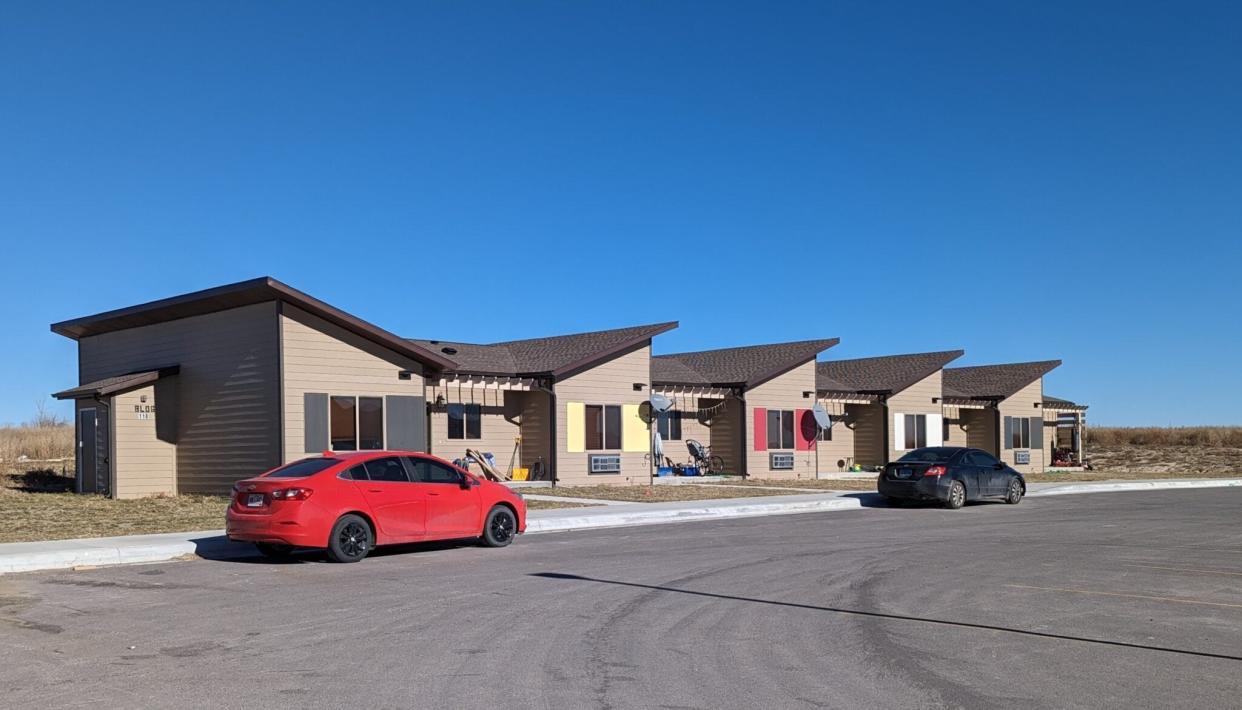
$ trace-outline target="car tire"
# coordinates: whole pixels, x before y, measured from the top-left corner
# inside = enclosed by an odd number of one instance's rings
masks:
[[[294,548],[290,545],[278,543],[266,543],[260,542],[254,544],[262,556],[269,558],[286,558],[292,555]]]
[[[1024,489],[1019,479],[1015,477],[1010,479],[1007,489],[1006,495],[1004,500],[1007,504],[1014,505],[1020,503],[1024,495]]]
[[[357,562],[364,559],[374,545],[374,534],[368,522],[360,516],[355,514],[348,514],[343,516],[334,524],[328,540],[327,555],[332,561],[340,563],[348,563]]]
[[[517,521],[516,516],[510,508],[502,505],[496,505],[489,512],[485,520],[481,539],[483,544],[488,547],[504,547],[511,543],[517,531]]]
[[[964,484],[960,481],[952,481],[947,497],[944,503],[945,507],[953,510],[960,509],[966,503],[966,489]]]

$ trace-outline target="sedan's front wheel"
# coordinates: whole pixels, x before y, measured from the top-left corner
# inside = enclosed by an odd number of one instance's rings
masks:
[[[966,490],[964,484],[960,481],[952,481],[945,504],[947,508],[956,510],[962,508],[966,500]]]
[[[510,544],[517,531],[517,522],[516,517],[512,510],[502,505],[498,505],[491,508],[485,521],[482,540],[487,547],[503,547]]]
[[[1023,487],[1020,481],[1016,478],[1012,478],[1009,482],[1005,498],[1005,502],[1012,505],[1016,505],[1022,500],[1024,493]]]

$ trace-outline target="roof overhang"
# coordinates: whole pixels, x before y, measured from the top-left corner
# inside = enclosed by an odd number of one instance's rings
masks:
[[[51,396],[59,400],[71,400],[109,396],[126,392],[151,384],[162,378],[178,374],[180,366],[175,365],[165,367],[128,373],[124,375],[111,377],[84,384],[74,388],[55,393]]]
[[[51,331],[75,340],[85,337],[222,311],[239,307],[272,301],[288,303],[401,355],[412,359],[438,370],[451,369],[455,363],[439,355],[269,277],[254,279],[52,324]]]

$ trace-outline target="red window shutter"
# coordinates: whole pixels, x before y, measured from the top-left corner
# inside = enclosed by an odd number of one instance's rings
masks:
[[[753,410],[754,414],[753,417],[754,429],[753,433],[754,451],[767,451],[767,409],[757,407]]]
[[[795,451],[810,451],[815,449],[818,430],[813,414],[810,409],[796,409],[795,414]]]

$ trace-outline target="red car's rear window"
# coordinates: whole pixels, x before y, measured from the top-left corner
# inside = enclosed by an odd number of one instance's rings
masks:
[[[340,459],[326,458],[313,458],[300,460],[281,467],[267,474],[266,477],[282,477],[295,478],[306,477],[318,473],[339,463]]]

